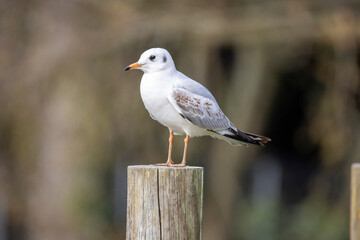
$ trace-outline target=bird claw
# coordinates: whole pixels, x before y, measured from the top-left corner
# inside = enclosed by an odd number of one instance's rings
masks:
[[[168,166],[172,164],[173,164],[175,163],[171,160],[173,159],[168,159],[167,162],[163,163],[153,164],[156,166]]]
[[[153,164],[156,166],[160,166],[175,167],[183,167],[187,166],[183,163],[177,164],[173,164],[175,163],[171,160],[165,163],[163,163]]]
[[[178,164],[174,164],[170,163],[172,164],[167,164],[168,167],[185,167],[186,165],[182,163]]]

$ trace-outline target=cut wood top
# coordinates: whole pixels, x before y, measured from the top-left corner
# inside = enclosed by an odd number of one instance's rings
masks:
[[[151,165],[130,165],[132,166],[128,166],[128,168],[149,168],[156,169],[154,168],[169,169],[203,169],[203,167],[195,166],[176,167],[161,166]]]

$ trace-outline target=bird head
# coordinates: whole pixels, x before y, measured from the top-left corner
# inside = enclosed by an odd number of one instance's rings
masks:
[[[135,63],[131,64],[124,69],[125,71],[135,69],[139,69],[146,73],[156,72],[171,69],[175,69],[174,61],[173,60],[170,54],[166,49],[160,48],[151,48],[143,53],[140,57],[140,59]]]

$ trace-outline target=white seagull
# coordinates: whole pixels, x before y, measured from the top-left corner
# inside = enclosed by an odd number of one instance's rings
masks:
[[[166,166],[176,166],[181,167],[186,165],[186,156],[189,137],[208,136],[224,140],[233,145],[244,146],[248,143],[264,146],[270,139],[266,137],[238,130],[222,111],[214,97],[207,88],[176,70],[174,62],[170,54],[167,50],[160,48],[153,48],[146,51],[142,54],[137,62],[127,66],[124,70],[140,69],[144,72],[140,86],[141,97],[146,108],[152,118],[168,128],[170,132],[169,143],[169,148],[167,162],[159,165]],[[179,164],[174,164],[171,157],[173,140],[173,134],[178,135],[186,135],[182,162]]]

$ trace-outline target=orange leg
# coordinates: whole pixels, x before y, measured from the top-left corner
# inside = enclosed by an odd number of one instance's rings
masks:
[[[186,136],[184,140],[184,150],[182,162],[179,164],[168,164],[168,166],[177,167],[182,167],[186,166],[186,158],[188,145],[189,139],[189,135],[186,134]]]
[[[172,153],[173,137],[174,139],[173,134],[173,132],[171,131],[170,130],[169,143],[168,158],[166,163],[155,164],[155,165],[160,166],[170,166],[168,165],[173,164],[172,157]]]

